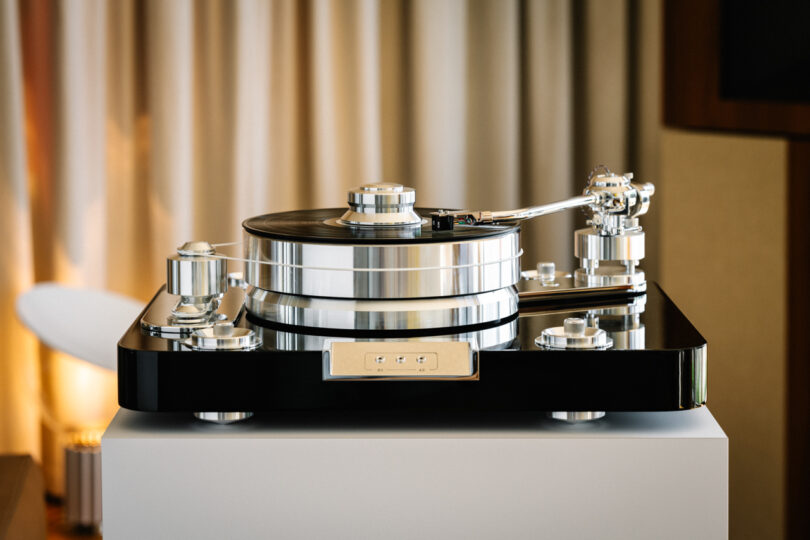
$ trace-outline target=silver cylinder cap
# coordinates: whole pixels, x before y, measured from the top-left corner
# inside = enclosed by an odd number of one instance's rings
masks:
[[[594,327],[589,327],[584,319],[571,317],[564,320],[563,326],[547,328],[535,340],[535,344],[542,348],[549,349],[605,349],[611,347],[613,343],[604,330]]]
[[[400,226],[421,225],[423,219],[414,211],[415,197],[415,190],[395,183],[378,183],[374,184],[368,184],[352,189],[348,193],[348,200],[349,208],[338,221],[342,224],[360,226]]]
[[[236,327],[231,323],[223,321],[215,324],[213,327],[203,328],[195,330],[188,339],[184,340],[183,343],[195,350],[249,350],[254,349],[261,345],[261,340],[253,330],[241,327]]]

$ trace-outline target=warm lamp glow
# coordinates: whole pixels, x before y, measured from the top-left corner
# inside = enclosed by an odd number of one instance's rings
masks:
[[[47,492],[59,496],[64,495],[64,448],[69,445],[92,446],[100,442],[101,435],[117,410],[117,374],[87,363],[68,355],[43,348],[42,361],[42,415],[44,427],[43,436],[43,468]],[[110,354],[116,354],[113,349]]]
[[[50,351],[44,356],[42,371],[43,404],[46,414],[55,425],[49,425],[53,429],[63,432],[83,431],[88,429],[103,430],[109,422],[117,409],[117,391],[115,374],[84,362],[66,354]]]
[[[70,445],[76,447],[95,447],[100,446],[103,430],[87,430],[75,433],[70,438]]]

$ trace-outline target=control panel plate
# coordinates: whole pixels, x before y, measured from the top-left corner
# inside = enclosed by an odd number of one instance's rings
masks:
[[[476,348],[468,341],[347,341],[331,340],[325,343],[323,352],[325,380],[406,380],[410,379],[429,380],[466,379],[475,381],[478,377],[476,366]]]

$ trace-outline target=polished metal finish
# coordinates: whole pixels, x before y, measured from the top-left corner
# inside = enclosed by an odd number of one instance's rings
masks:
[[[222,321],[217,323],[210,327],[198,329],[193,331],[190,337],[181,342],[186,345],[195,350],[249,350],[254,349],[261,345],[261,340],[253,330],[241,327],[236,327],[231,323]]]
[[[554,262],[539,262],[536,266],[537,275],[539,280],[546,281],[554,281],[556,274],[556,266]]]
[[[510,347],[517,336],[518,323],[516,318],[509,322],[472,332],[460,333],[429,337],[396,338],[395,341],[466,341],[475,342],[480,350],[488,349],[495,350]],[[264,349],[274,349],[284,351],[323,351],[325,342],[333,338],[326,336],[276,330],[258,325],[249,324],[251,328],[262,337]],[[391,338],[380,339],[354,338],[348,338],[344,340],[367,341],[391,341]]]
[[[216,299],[217,308],[200,319],[180,319],[176,317],[178,299],[164,290],[159,292],[141,319],[141,326],[148,334],[161,335],[169,337],[179,337],[187,335],[196,329],[209,327],[218,321],[232,322],[236,320],[244,302],[245,290],[234,287],[229,289],[220,299]]]
[[[178,253],[167,258],[167,291],[171,294],[193,298],[201,298],[218,296],[227,290],[227,261],[222,258],[213,257],[214,251],[210,244],[203,242],[189,242],[178,248]]]
[[[630,294],[636,292],[641,292],[646,288],[646,284],[640,287],[629,284],[597,285],[590,285],[575,281],[572,275],[557,270],[554,282],[545,282],[537,279],[535,269],[522,272],[523,278],[517,285],[519,300],[524,301],[535,301],[543,299],[551,300],[555,297],[568,297],[575,295],[584,299],[589,296],[598,297],[608,294]]]
[[[168,321],[168,325],[183,329],[211,324],[216,318],[215,312],[218,307],[220,297],[227,289],[227,260],[215,257],[215,250],[208,242],[199,241],[186,243],[179,247],[176,254],[167,258],[167,293],[180,296],[172,310],[171,317]]]
[[[220,424],[228,424],[245,420],[253,416],[254,412],[193,412],[194,416],[198,419],[209,422]]]
[[[237,288],[246,289],[248,285],[244,278],[243,272],[230,272],[227,276],[229,288],[235,287]]]
[[[252,287],[246,301],[246,310],[263,320],[288,326],[338,330],[426,330],[492,323],[514,316],[518,310],[517,294],[513,286],[520,280],[519,260],[521,254],[518,229],[507,229],[500,234],[452,241],[405,244],[338,244],[276,239],[245,232],[245,281]],[[413,210],[415,191],[395,184],[370,184],[348,192],[349,209],[334,226],[361,226],[422,225],[422,220]]]
[[[547,414],[553,419],[570,423],[579,423],[602,419],[605,415],[605,411],[554,411]]]
[[[434,216],[446,217],[452,215],[455,223],[473,225],[516,223],[541,216],[579,207],[587,207],[595,226],[608,235],[615,235],[627,228],[632,228],[638,225],[631,223],[633,219],[647,212],[655,187],[651,184],[631,184],[632,174],[616,175],[604,166],[598,166],[589,177],[589,183],[581,196],[573,197],[565,200],[513,210],[497,211],[481,211],[461,210],[436,212]]]
[[[646,284],[645,273],[640,270],[629,271],[626,266],[620,266],[613,265],[609,266],[602,266],[594,268],[583,268],[577,269],[574,273],[574,278],[576,285],[584,287],[593,287],[598,288],[616,286],[627,286],[634,292],[644,292],[646,289]]]
[[[575,231],[575,254],[581,261],[581,268],[577,272],[577,284],[587,287],[597,286],[631,285],[634,291],[644,291],[646,283],[644,274],[635,268],[645,255],[644,236],[637,218],[647,212],[655,189],[652,184],[632,184],[633,173],[618,175],[603,166],[598,166],[589,176],[587,186],[582,195],[558,202],[508,211],[474,211],[466,210],[433,212],[432,217],[434,230],[452,229],[454,224],[476,225],[514,223],[572,208],[584,207],[590,218],[588,222],[589,228]],[[523,273],[525,279],[545,279],[551,283],[552,270],[539,268],[536,272],[527,271]],[[626,265],[626,272],[617,272],[612,269],[605,271],[596,271],[601,261],[615,261]]]
[[[693,385],[695,389],[695,401],[699,403],[705,403],[707,398],[707,346],[705,345],[699,349],[697,355],[695,372],[693,375]]]
[[[554,262],[538,262],[535,269],[521,272],[521,276],[523,280],[528,280],[537,281],[540,288],[547,288],[551,289],[559,287],[564,280],[572,276],[565,272],[556,271],[556,266]]]
[[[552,349],[605,349],[611,347],[613,343],[604,330],[594,327],[587,326],[585,320],[581,318],[566,318],[562,327],[553,327],[545,329],[535,340],[536,345],[543,348]]]
[[[516,284],[520,278],[520,263],[519,230],[511,229],[500,235],[453,242],[386,245],[321,244],[281,240],[257,236],[245,232],[245,279],[247,283],[261,289],[285,294],[339,298],[368,299],[400,299],[468,295],[497,290]]]
[[[273,292],[255,288],[248,293],[245,304],[249,312],[266,321],[293,326],[328,329],[353,330],[400,330],[450,328],[460,326],[491,323],[505,319],[518,312],[518,299],[516,290],[511,286],[497,290],[473,295],[431,298],[392,300],[353,300],[278,294]]]
[[[248,284],[264,290],[288,295],[359,299],[399,299],[471,295],[512,286],[520,280],[519,258],[521,254],[518,229],[512,229],[499,236],[443,243],[424,243],[389,245],[359,244],[355,245],[325,244],[267,238],[246,232],[245,253],[246,260],[245,279]],[[442,215],[451,215],[461,222],[472,224],[511,223],[567,209],[585,206],[591,217],[591,227],[577,232],[574,248],[583,262],[575,286],[590,288],[625,286],[636,293],[645,290],[645,275],[635,267],[644,256],[644,234],[638,225],[637,217],[647,211],[654,188],[651,184],[638,185],[631,182],[632,174],[616,175],[605,169],[590,176],[588,186],[582,196],[549,204],[508,211],[444,211]],[[349,192],[350,211],[363,215],[355,218],[345,215],[341,221],[380,220],[379,224],[391,224],[385,214],[398,212],[415,201],[414,191],[397,185],[371,184]],[[545,289],[560,287],[558,272],[544,266],[539,273],[524,272],[524,278],[541,280]],[[601,260],[624,264],[625,270],[599,269]]]
[[[579,336],[584,335],[586,328],[584,319],[578,318],[566,318],[564,322],[563,328],[566,335],[571,335],[571,334]]]
[[[575,231],[574,251],[576,258],[600,261],[639,261],[645,257],[645,233],[640,230],[629,231],[620,235],[612,236],[603,235],[596,229],[592,227]]]
[[[589,176],[589,182],[583,194],[597,194],[601,197],[600,204],[592,206],[589,210],[592,216],[592,224],[599,229],[602,234],[612,236],[638,227],[637,218],[648,211],[651,198],[655,190],[653,183],[637,184],[631,182],[633,178],[632,172],[621,175],[614,174],[606,166],[597,166]]]
[[[189,241],[191,242],[186,242],[181,246],[177,248],[178,254],[182,256],[201,256],[212,255],[216,252],[214,248],[210,243],[203,241]]]
[[[348,196],[349,209],[339,218],[338,223],[344,225],[357,226],[384,227],[421,225],[423,220],[414,210],[415,192],[412,188],[404,187],[400,184],[386,183],[379,183],[375,184],[367,184],[349,191]]]
[[[474,225],[497,224],[512,224],[565,210],[598,204],[600,200],[599,194],[590,194],[551,203],[518,209],[501,211],[444,210],[439,213],[443,216],[452,216],[458,224]]]
[[[605,236],[595,227],[575,231],[575,255],[581,260],[582,266],[574,272],[576,284],[588,286],[632,285],[636,291],[642,291],[646,289],[645,273],[637,268],[637,264],[645,255],[645,233],[638,228],[634,230],[626,230],[613,236]],[[603,262],[611,263],[605,266]]]
[[[617,175],[602,165],[592,172],[585,193],[602,193],[603,199],[601,206],[588,208],[591,218],[588,223],[591,227],[575,231],[575,255],[581,260],[581,266],[575,273],[575,280],[578,285],[591,286],[631,285],[635,291],[646,291],[646,275],[636,267],[645,256],[645,237],[637,218],[647,212],[655,189],[652,184],[632,184],[632,173]],[[617,265],[601,265],[602,262],[620,263]]]

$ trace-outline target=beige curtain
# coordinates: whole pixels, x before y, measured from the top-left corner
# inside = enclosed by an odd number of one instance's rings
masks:
[[[346,1],[106,1],[2,0],[0,11],[0,216],[6,246],[0,253],[0,314],[0,451],[39,451],[36,391],[41,379],[47,392],[55,385],[53,369],[39,377],[33,340],[13,322],[13,297],[35,281],[52,280],[113,290],[146,300],[163,281],[164,258],[182,241],[200,238],[215,242],[238,240],[241,220],[260,213],[306,207],[343,206],[346,189],[364,182],[391,181],[415,186],[422,206],[504,208],[565,198],[580,190],[591,167],[600,162],[620,171],[630,166],[650,169],[651,128],[657,126],[657,78],[641,65],[657,66],[658,2],[636,3],[629,0],[559,1],[362,0]],[[548,217],[526,226],[524,267],[540,259],[572,264],[571,230],[578,213]]]
[[[26,152],[23,105],[22,60],[17,7],[16,3],[4,1],[0,5],[0,232],[5,241],[0,253],[0,345],[0,453],[30,453],[39,457],[39,411],[38,400],[39,376],[36,343],[32,336],[23,331],[14,314],[14,298],[34,282],[32,249],[31,210],[26,169]]]

